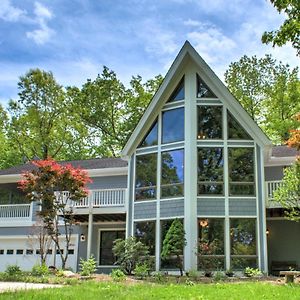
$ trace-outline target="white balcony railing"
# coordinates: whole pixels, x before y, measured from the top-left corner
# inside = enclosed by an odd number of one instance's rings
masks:
[[[274,191],[278,189],[282,182],[282,181],[277,180],[275,181],[266,181],[265,185],[266,189],[266,206],[269,208],[276,208],[281,207],[280,203],[279,203],[274,200]]]
[[[31,205],[30,203],[28,204],[16,204],[0,205],[0,221],[5,221],[11,219],[26,220],[30,220],[31,218]]]

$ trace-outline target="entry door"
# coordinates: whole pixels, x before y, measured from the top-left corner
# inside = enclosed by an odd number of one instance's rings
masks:
[[[101,231],[100,236],[100,265],[104,265],[109,266],[113,265],[116,261],[116,257],[114,255],[112,250],[113,246],[113,242],[117,239],[122,238],[120,239],[125,239],[125,232],[124,230],[120,231]]]

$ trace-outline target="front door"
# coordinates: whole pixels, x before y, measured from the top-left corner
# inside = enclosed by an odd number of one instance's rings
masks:
[[[117,239],[122,238],[120,239],[125,239],[125,231],[123,230],[119,230],[117,231],[101,231],[100,234],[100,265],[111,266],[116,262],[116,258],[114,255],[112,250],[113,246],[113,242]]]

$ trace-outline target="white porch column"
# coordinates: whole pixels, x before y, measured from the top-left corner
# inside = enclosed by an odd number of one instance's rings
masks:
[[[185,271],[197,269],[197,258],[196,254],[197,248],[197,166],[197,144],[196,140],[197,134],[197,116],[196,93],[196,72],[192,66],[186,68],[190,70],[185,76],[185,144],[184,167],[184,225],[187,243],[184,252],[184,267]]]
[[[92,241],[93,222],[93,216],[92,207],[93,209],[92,200],[92,195],[89,195],[89,212],[88,229],[87,246],[87,259],[89,259],[91,255]]]

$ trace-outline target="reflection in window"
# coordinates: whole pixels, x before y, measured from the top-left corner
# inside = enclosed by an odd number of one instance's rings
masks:
[[[184,150],[172,150],[174,151],[162,152],[162,156],[161,179],[161,197],[163,198],[170,197],[183,196],[184,168]]]
[[[135,200],[156,199],[156,186],[157,154],[155,153],[150,154],[140,155],[136,156],[136,171]]]
[[[178,85],[172,94],[167,102],[172,102],[184,100],[185,96],[184,87],[184,77],[183,77]]]
[[[227,111],[228,129],[228,139],[236,139],[253,140],[238,122],[232,115],[229,111]]]
[[[198,151],[198,195],[205,194],[224,194],[223,171],[223,167],[224,163],[223,156],[223,152],[222,148],[199,148]]]
[[[218,98],[215,95],[211,90],[201,78],[197,73],[197,97],[200,98]]]
[[[200,139],[222,139],[223,134],[222,133],[222,106],[198,106],[198,131],[197,138]]]
[[[171,258],[163,259],[161,259],[161,268],[166,269],[178,269],[177,257],[171,257]],[[165,220],[161,221],[161,245],[163,245],[163,242],[168,231],[172,224],[174,220]],[[179,254],[183,256],[183,250],[182,248],[181,254]],[[184,221],[182,220],[181,220],[182,222]]]
[[[148,221],[144,222],[136,222],[135,225],[135,237],[144,244],[149,247],[149,254],[153,256],[155,255],[155,242],[156,222],[154,221]]]
[[[25,199],[25,195],[19,190],[16,189],[16,187],[13,187],[13,190],[2,188],[0,190],[0,205],[15,204],[22,204],[27,203]]]
[[[182,141],[184,140],[184,108],[179,108],[177,109],[170,110],[162,112],[162,143],[169,143],[173,142]]]
[[[224,255],[224,219],[216,219],[213,218],[209,219],[198,219],[198,270],[215,270],[224,269],[224,262],[225,264]]]
[[[145,147],[155,145],[157,145],[158,141],[158,124],[157,120],[156,120],[146,135],[144,139],[139,146],[140,147]]]
[[[228,151],[229,159],[228,157],[229,169],[229,195],[247,195],[251,196],[255,195],[254,172],[254,148],[229,148]]]
[[[256,267],[257,264],[256,259],[256,219],[230,219],[230,227],[231,249],[231,265],[233,269],[243,269],[248,266],[252,267]]]

